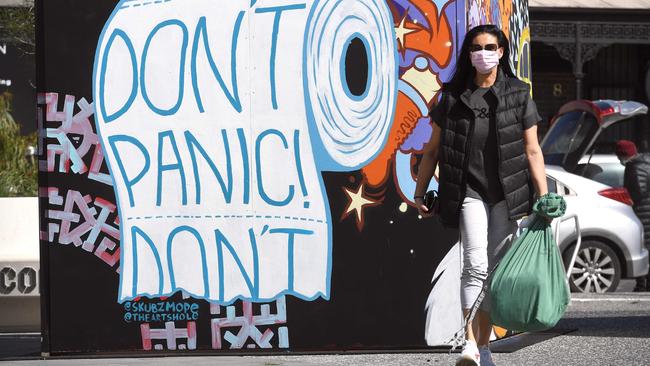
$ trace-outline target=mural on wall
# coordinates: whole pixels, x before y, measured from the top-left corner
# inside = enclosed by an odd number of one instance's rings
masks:
[[[78,36],[95,54],[82,60],[86,73],[69,82],[48,73],[38,98],[42,180],[40,193],[43,212],[41,240],[49,245],[51,288],[60,288],[79,262],[92,269],[103,262],[95,280],[75,278],[98,295],[91,300],[111,309],[104,327],[114,334],[129,335],[91,347],[108,350],[168,350],[268,348],[323,349],[422,346],[444,344],[460,323],[460,305],[457,297],[460,266],[457,234],[418,216],[412,200],[419,157],[432,132],[427,112],[438,101],[442,84],[450,79],[464,34],[473,24],[501,24],[512,42],[514,63],[519,75],[529,76],[527,2],[418,0],[298,1],[127,0],[101,3],[106,12],[93,8],[97,33]],[[71,352],[69,338],[83,351],[83,332],[72,336],[56,325],[66,323],[71,330],[78,318],[61,311],[52,313],[64,320],[49,324],[53,352]],[[67,5],[47,2],[43,13],[74,14]],[[65,291],[52,292],[50,306],[66,308]],[[378,332],[387,325],[393,332]],[[67,64],[68,72],[80,72]]]
[[[467,23],[468,29],[481,24],[494,24],[499,26],[504,32],[508,38],[510,43],[510,52],[512,56],[511,62],[514,70],[521,79],[531,84],[531,78],[529,48],[530,40],[528,10],[528,0],[468,0]]]
[[[105,185],[112,186],[111,179],[104,164],[103,152],[93,128],[94,105],[82,97],[76,104],[79,111],[75,111],[75,96],[66,95],[63,102],[63,110],[58,110],[59,94],[55,93],[38,94],[38,104],[41,111],[38,115],[39,149],[46,147],[45,155],[39,150],[39,156],[46,155],[46,160],[41,160],[41,170],[66,174],[74,174]],[[119,272],[120,244],[120,225],[116,205],[111,198],[93,196],[88,192],[51,186],[40,188],[39,195],[47,200],[49,207],[47,214],[48,221],[47,228],[41,232],[41,239],[53,243],[64,245],[72,244],[94,254],[109,266]]]
[[[460,301],[460,278],[462,266],[462,255],[460,243],[456,243],[438,265],[431,281],[434,285],[429,293],[425,307],[427,314],[425,328],[425,336],[428,345],[448,344],[457,330],[462,328],[463,318]],[[503,30],[510,42],[511,62],[514,71],[521,80],[531,83],[530,56],[530,37],[528,25],[528,0],[505,1],[501,0],[467,0],[467,24],[465,31],[482,24],[495,24]],[[509,334],[508,330],[494,326],[492,338],[499,338]]]
[[[454,43],[456,36],[456,27],[451,27],[450,19],[454,20],[457,9],[457,1],[445,2],[441,1],[433,2],[426,0],[414,0],[410,1],[393,1],[391,7],[395,24],[395,33],[399,58],[399,75],[397,105],[393,122],[386,145],[378,156],[362,169],[366,185],[380,191],[391,176],[403,201],[413,206],[412,198],[415,190],[414,170],[415,155],[421,153],[432,132],[427,112],[437,100],[443,82],[447,80],[452,72],[456,50]],[[437,183],[433,180],[430,189],[436,189]]]
[[[389,10],[384,1],[366,1],[362,7],[350,2],[297,3],[269,6],[242,1],[219,2],[194,0],[190,10],[184,1],[120,2],[100,37],[95,64],[94,94],[99,103],[96,123],[114,179],[119,210],[122,218],[122,269],[119,302],[141,296],[166,296],[182,289],[192,296],[226,304],[238,298],[254,301],[270,300],[286,293],[308,300],[318,297],[329,298],[331,223],[328,202],[319,173],[324,170],[354,170],[370,161],[382,147],[391,123],[395,101],[396,73],[394,42]],[[367,81],[362,96],[350,93],[341,61],[353,39],[362,40],[369,61]]]

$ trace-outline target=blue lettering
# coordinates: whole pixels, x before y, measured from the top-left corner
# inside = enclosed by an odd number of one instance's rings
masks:
[[[224,286],[223,245],[229,251],[245,281],[250,292],[252,300],[256,300],[258,297],[259,285],[259,261],[256,241],[254,235],[253,230],[249,228],[249,234],[253,260],[253,279],[252,281],[235,250],[221,231],[218,228],[215,232],[216,243],[218,255],[219,284],[220,292],[220,300],[223,301],[225,291]]]
[[[187,205],[186,179],[178,148],[172,131],[169,130],[160,132],[158,138],[158,164],[157,187],[157,198],[156,205],[160,207],[162,198],[162,175],[164,171],[177,170],[179,171],[181,181],[182,197],[182,204]],[[167,155],[163,154],[163,153],[164,137],[169,139],[176,162],[172,164],[163,164],[163,157]]]
[[[135,51],[132,42],[126,33],[120,29],[115,29],[108,40],[102,56],[102,67],[100,71],[99,90],[99,107],[102,117],[106,123],[110,122],[118,118],[122,115],[129,109],[136,97],[138,85],[137,70],[137,63]],[[108,58],[109,53],[114,41],[119,36],[123,41],[129,53],[132,69],[132,90],[126,102],[119,110],[112,114],[107,115],[105,103],[105,82]]]
[[[273,234],[275,233],[284,234],[288,234],[288,290],[293,292],[294,288],[294,250],[295,236],[296,234],[303,235],[312,235],[315,233],[313,231],[309,230],[293,228],[278,228],[269,230],[269,233]]]
[[[138,277],[138,245],[137,236],[140,236],[148,246],[152,253],[156,262],[156,268],[158,272],[158,294],[162,294],[163,290],[163,272],[161,260],[158,252],[153,242],[149,236],[137,226],[132,226],[131,231],[132,235],[133,249],[133,283],[132,294],[134,295],[138,293],[137,289]]]
[[[149,169],[150,163],[150,157],[144,145],[134,138],[130,136],[122,135],[114,135],[107,138],[117,162],[117,164],[123,179],[124,179],[129,199],[129,203],[131,207],[134,207],[134,201],[132,187],[140,181]],[[126,170],[116,146],[116,142],[127,142],[138,148],[142,153],[145,160],[145,163],[141,171],[131,180],[127,175]]]
[[[308,194],[303,173],[301,160],[300,153],[300,145],[299,130],[294,130],[294,156],[296,163],[296,167],[302,194],[305,198]],[[304,208],[309,208],[309,201],[304,201]]]
[[[168,312],[170,312],[174,310],[175,303],[166,303],[166,307],[165,311]]]
[[[176,235],[181,232],[187,232],[193,235],[197,240],[201,256],[202,272],[204,288],[204,297],[208,298],[209,296],[208,270],[207,265],[207,261],[205,247],[204,243],[198,231],[192,227],[186,226],[181,226],[174,229],[169,235],[167,242],[167,247],[168,269],[169,270],[171,286],[173,291],[177,290],[176,281],[174,273],[173,258],[174,258],[172,249],[173,245],[173,240]]]
[[[306,4],[294,4],[255,9],[255,13],[275,13],[273,25],[270,55],[269,59],[270,75],[271,100],[273,109],[278,109],[277,101],[276,88],[275,66],[277,43],[280,19],[283,11],[288,10],[292,10],[305,9]]]
[[[199,171],[196,156],[195,149],[199,151],[205,161],[209,166],[221,187],[226,203],[231,203],[233,185],[231,160],[230,151],[227,134],[225,129],[221,130],[224,145],[226,164],[227,184],[225,183],[221,174],[213,162],[209,157],[207,153],[191,132],[185,130],[185,137],[189,150],[191,156],[195,179],[196,195],[196,204],[201,204],[201,185]]]
[[[240,147],[242,156],[244,176],[244,187],[243,204],[249,204],[250,188],[250,177],[249,179],[250,172],[248,151],[246,137],[242,128],[237,128],[237,133],[240,144]]]
[[[179,20],[167,20],[157,25],[151,32],[146,40],[142,56],[140,79],[141,88],[143,98],[148,107],[154,112],[163,116],[167,116],[175,114],[178,110],[182,102],[184,91],[184,75],[185,63],[188,40],[188,31],[186,25]],[[155,106],[151,101],[147,93],[146,82],[145,78],[146,62],[149,46],[155,34],[162,28],[174,25],[178,26],[182,31],[183,37],[183,41],[181,49],[179,77],[179,88],[177,101],[175,105],[168,109],[162,109]]]
[[[267,135],[272,135],[278,136],[281,140],[284,148],[288,150],[288,144],[286,139],[282,133],[275,129],[269,129],[261,133],[257,138],[255,148],[256,168],[257,184],[260,196],[267,203],[274,206],[285,206],[291,201],[294,195],[294,185],[289,185],[289,191],[287,197],[283,200],[275,200],[269,197],[264,190],[261,163],[261,145],[262,141]]]
[[[231,54],[231,63],[230,67],[231,73],[232,93],[228,90],[222,77],[215,63],[210,50],[209,42],[207,32],[206,17],[201,17],[197,24],[193,42],[191,61],[191,74],[193,87],[197,105],[200,112],[203,113],[204,109],[198,85],[198,80],[196,60],[199,44],[199,39],[202,38],[204,47],[209,64],[216,79],[225,95],[233,107],[237,112],[241,112],[242,108],[238,92],[237,75],[236,71],[237,67],[236,59],[237,43],[240,29],[244,14],[242,10],[238,15],[235,24],[232,37]]]

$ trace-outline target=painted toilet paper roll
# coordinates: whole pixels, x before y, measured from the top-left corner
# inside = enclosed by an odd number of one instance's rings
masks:
[[[103,29],[96,51],[93,90],[97,111],[96,125],[113,179],[121,223],[121,270],[119,302],[139,296],[163,297],[181,290],[195,297],[227,304],[238,298],[262,302],[290,293],[304,299],[329,298],[332,242],[332,227],[328,201],[321,177],[321,170],[351,171],[366,165],[383,147],[391,124],[396,97],[397,68],[392,15],[383,0],[350,0],[307,2],[136,0],[119,2]],[[355,38],[363,44],[367,57],[368,79],[361,93],[351,93],[345,70],[346,55]]]

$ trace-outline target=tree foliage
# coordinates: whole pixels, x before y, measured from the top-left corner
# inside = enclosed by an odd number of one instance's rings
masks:
[[[4,41],[15,45],[27,54],[35,54],[35,18],[33,5],[24,7],[6,7],[0,8],[0,41]]]
[[[20,135],[20,126],[16,123],[11,115],[11,104],[12,98],[10,93],[6,92],[0,95],[0,197],[13,196],[36,196],[38,187],[37,179],[38,177],[38,169],[35,156],[29,156],[28,152],[36,146],[36,133],[26,136]]]
[[[28,152],[36,147],[36,133],[26,136],[20,135],[20,126],[16,123],[11,114],[12,110],[12,95],[6,91],[0,95],[0,196],[36,196],[38,187],[37,179],[38,175],[38,168],[35,156],[29,156]],[[35,19],[33,1],[31,6],[15,7],[0,7],[0,41],[12,44],[27,54],[35,54]]]

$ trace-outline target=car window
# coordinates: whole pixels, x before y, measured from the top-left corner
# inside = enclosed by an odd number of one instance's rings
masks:
[[[565,114],[556,119],[551,129],[542,144],[542,148],[547,164],[563,166],[568,171],[573,172],[577,163],[583,155],[599,127],[597,121],[592,115],[586,114],[581,111],[573,111]]]
[[[578,165],[577,171],[581,171],[584,177],[612,187],[622,187],[624,184],[624,173],[625,167],[619,163],[592,163],[588,164],[582,164]]]
[[[571,111],[573,112],[566,113],[556,119],[553,124],[552,128],[544,140],[542,147],[545,154],[565,153],[567,150],[568,143],[573,135],[575,134],[575,131],[578,126],[578,122],[584,112],[581,111]]]
[[[548,191],[552,193],[556,193],[562,196],[576,195],[576,192],[561,182],[552,177],[547,175],[547,181]]]
[[[547,175],[547,180],[548,192],[551,193],[557,193],[557,186],[556,181],[552,178],[548,176]]]

